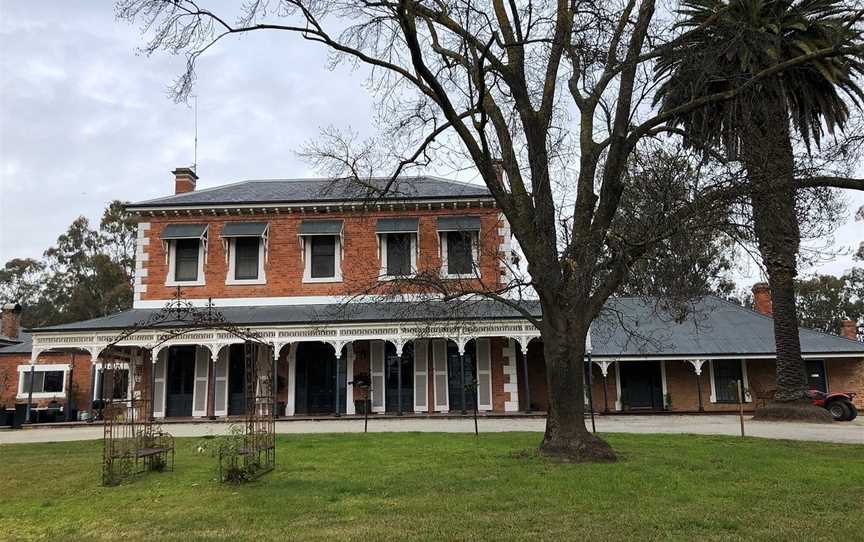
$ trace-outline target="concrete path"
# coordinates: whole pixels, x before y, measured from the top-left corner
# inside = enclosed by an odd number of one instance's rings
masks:
[[[738,435],[740,430],[738,417],[729,415],[699,416],[649,416],[623,416],[597,416],[596,424],[599,432],[723,435]],[[830,425],[760,422],[745,419],[745,434],[756,437],[842,443],[864,444],[864,420],[834,423]],[[472,418],[389,418],[370,418],[369,432],[473,432]],[[102,427],[98,425],[83,426],[55,428],[31,428],[16,431],[0,429],[0,444],[49,442],[102,439]],[[346,433],[363,431],[363,419],[284,420],[276,423],[277,433]],[[546,421],[541,418],[503,417],[481,418],[478,423],[481,432],[523,431],[542,432]],[[224,434],[228,427],[228,423],[173,423],[164,425],[165,429],[177,437],[195,437]]]

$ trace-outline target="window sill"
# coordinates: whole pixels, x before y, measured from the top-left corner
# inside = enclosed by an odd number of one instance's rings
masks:
[[[253,285],[267,285],[266,279],[226,279],[225,284],[230,286]]]
[[[378,280],[380,282],[387,282],[399,280],[404,280],[408,279],[408,280],[416,278],[418,276],[415,274],[408,275],[395,276],[389,275],[379,275]]]
[[[171,287],[175,287],[179,286],[183,287],[194,286],[205,286],[205,280],[187,281],[183,281],[169,280],[165,282],[165,286]]]
[[[469,279],[477,279],[481,278],[481,274],[442,274],[441,278],[446,280]]]
[[[36,393],[35,391],[32,395],[32,399],[66,399],[66,392],[42,392]],[[18,399],[27,400],[31,395],[27,393],[18,393],[16,397]]]
[[[316,278],[304,277],[302,283],[339,283],[343,282],[342,277],[328,277]]]

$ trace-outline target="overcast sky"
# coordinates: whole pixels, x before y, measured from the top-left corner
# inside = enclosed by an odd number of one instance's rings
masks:
[[[160,53],[148,58],[135,53],[142,42],[137,28],[114,19],[112,2],[75,0],[27,2],[0,1],[0,264],[14,257],[39,257],[79,214],[97,222],[108,200],[119,199],[136,201],[173,192],[172,168],[193,163],[193,112],[188,106],[172,102],[165,90],[182,69],[183,58]],[[343,68],[328,72],[325,52],[318,46],[281,33],[254,33],[210,50],[200,64],[197,83],[199,140],[198,155],[199,188],[250,178],[300,177],[315,174],[294,153],[323,126],[350,127],[362,133],[371,133],[372,101],[363,86],[364,75]],[[853,248],[864,236],[864,224],[852,222],[851,216],[864,199],[860,194],[851,199],[849,223],[838,232],[835,246]],[[841,273],[854,263],[848,256],[820,265],[820,272]],[[741,287],[759,279],[755,266],[749,265],[741,272]]]

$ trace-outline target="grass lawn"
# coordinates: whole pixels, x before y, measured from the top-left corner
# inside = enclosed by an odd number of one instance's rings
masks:
[[[280,436],[276,470],[256,482],[242,486],[219,486],[214,480],[214,459],[194,452],[199,439],[179,439],[175,472],[144,474],[130,484],[112,488],[99,487],[100,441],[26,445],[0,445],[0,539],[64,540],[254,540],[287,539],[351,540],[413,539],[720,540],[862,540],[864,536],[864,446],[676,435],[605,435],[622,457],[616,465],[573,465],[549,463],[530,452],[539,440],[538,434],[512,433],[480,435],[407,433],[397,434]]]

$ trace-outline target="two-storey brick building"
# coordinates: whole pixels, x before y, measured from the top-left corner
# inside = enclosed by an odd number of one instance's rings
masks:
[[[35,330],[22,343],[0,348],[0,367],[14,372],[0,393],[4,403],[29,399],[40,408],[47,402],[72,403],[74,409],[87,410],[89,400],[132,393],[121,384],[129,379],[107,379],[99,361],[105,347],[124,329],[158,310],[178,294],[198,306],[212,302],[230,322],[265,338],[276,361],[278,413],[288,415],[355,414],[355,377],[363,372],[371,376],[372,412],[452,413],[473,410],[474,395],[464,385],[476,380],[476,407],[482,412],[511,412],[546,409],[546,382],[539,333],[518,311],[490,300],[455,303],[430,300],[430,288],[410,282],[410,276],[429,277],[471,288],[492,288],[507,281],[511,247],[510,230],[486,188],[432,177],[404,178],[389,194],[374,200],[356,183],[318,179],[248,181],[196,191],[197,175],[187,168],[175,170],[175,195],[128,205],[139,220],[133,309],[109,317]],[[592,328],[593,399],[599,410],[727,410],[732,408],[728,382],[742,379],[750,389],[773,385],[773,334],[769,317],[713,298],[704,299],[693,317],[682,323],[657,313],[648,300],[614,299],[616,317]],[[157,417],[231,416],[242,412],[244,384],[242,339],[213,329],[178,336],[153,348],[151,364],[143,364],[144,378],[152,381],[154,413]],[[802,344],[816,388],[864,392],[864,343],[802,329]],[[120,343],[131,363],[155,342],[153,333],[132,335]],[[538,303],[528,301],[523,307],[540,317]],[[623,314],[641,333],[634,335],[619,317]],[[367,179],[364,186],[380,187],[385,179]],[[395,298],[389,285],[398,285],[400,295]],[[107,390],[106,382],[122,383]]]

